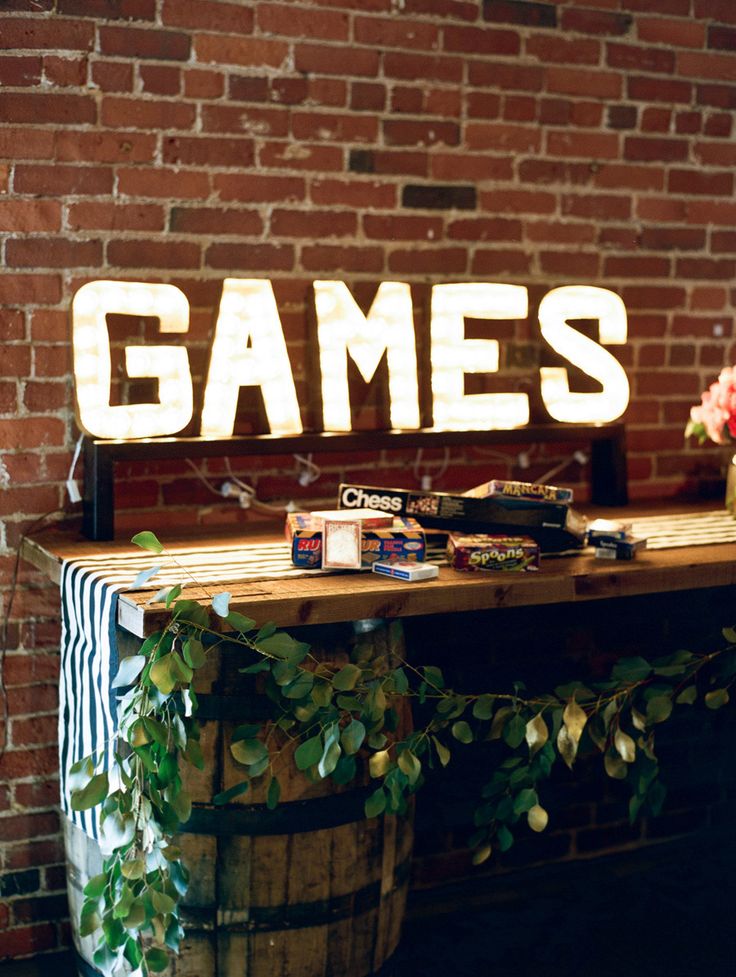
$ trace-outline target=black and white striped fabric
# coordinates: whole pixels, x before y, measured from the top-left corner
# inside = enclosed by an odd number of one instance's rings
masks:
[[[93,838],[99,838],[99,809],[76,813],[70,806],[69,770],[74,762],[95,752],[109,769],[117,735],[117,706],[111,685],[119,666],[115,635],[118,595],[129,588],[139,573],[156,565],[157,558],[143,551],[139,554],[118,555],[103,553],[63,564],[61,579],[62,619],[59,731],[62,809],[73,822]],[[302,577],[325,571],[306,570],[292,566],[288,548],[283,541],[247,545],[224,544],[203,550],[201,546],[179,549],[171,555],[161,557],[161,570],[140,589],[154,591],[188,581],[225,590],[228,583]],[[736,541],[736,521],[724,510],[706,513],[660,516],[633,521],[633,534],[649,536],[648,549],[721,543]],[[444,543],[428,542],[427,560],[444,563]]]

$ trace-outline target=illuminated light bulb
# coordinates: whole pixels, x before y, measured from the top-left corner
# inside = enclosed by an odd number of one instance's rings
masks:
[[[528,312],[527,289],[521,286],[492,283],[455,283],[433,286],[431,308],[431,354],[434,427],[440,430],[487,430],[516,428],[527,424],[529,419],[529,400],[525,393],[464,394],[465,373],[494,373],[498,371],[499,347],[497,340],[465,340],[465,318],[488,319],[524,319]]]
[[[571,423],[607,423],[620,417],[628,406],[630,390],[627,376],[622,366],[606,349],[570,326],[567,321],[578,319],[598,319],[600,344],[623,345],[627,338],[627,316],[624,304],[620,297],[610,290],[591,286],[576,285],[557,288],[547,293],[540,304],[539,319],[542,336],[554,350],[602,385],[602,392],[578,393],[570,391],[568,373],[564,367],[541,368],[541,395],[547,411],[555,420]]]
[[[367,316],[363,314],[344,282],[314,281],[315,305],[317,313],[324,429],[328,431],[351,431],[351,416],[348,377],[348,354],[356,365],[364,381],[370,383],[385,353],[387,359],[390,423],[394,429],[417,429],[420,425],[416,351],[410,285],[398,282],[385,282],[380,285]],[[401,384],[394,380],[400,374]]]
[[[176,286],[163,284],[123,283],[100,280],[88,283],[79,289],[72,300],[72,325],[73,365],[79,421],[82,428],[93,437],[107,439],[139,438],[171,435],[185,427],[193,413],[192,381],[186,348],[170,346],[129,346],[124,349],[129,376],[170,379],[172,385],[160,384],[159,403],[110,406],[111,368],[109,334],[106,319],[107,314],[152,315],[159,317],[161,333],[182,333],[188,331],[189,307],[186,297]],[[175,385],[177,394],[169,402],[165,392],[171,394]]]
[[[207,437],[226,437],[233,433],[240,386],[257,386],[261,388],[265,410],[271,433],[281,435],[301,434],[303,430],[294,382],[278,311],[270,281],[258,279],[225,279],[212,348],[202,411],[202,434]]]

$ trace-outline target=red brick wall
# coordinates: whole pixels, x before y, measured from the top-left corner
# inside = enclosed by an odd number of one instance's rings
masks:
[[[416,285],[418,330],[423,327],[428,282],[452,280],[507,281],[529,286],[531,318],[499,334],[503,343],[536,344],[535,305],[549,287],[578,281],[619,291],[629,310],[630,343],[617,352],[631,377],[632,401],[628,413],[630,488],[635,498],[697,489],[717,477],[723,451],[683,445],[682,431],[690,405],[723,365],[735,361],[733,316],[736,249],[732,127],[736,96],[736,11],[731,0],[485,0],[332,0],[226,3],[215,0],[7,0],[0,14],[0,327],[1,575],[5,604],[18,536],[37,516],[63,503],[63,485],[76,432],[72,421],[67,312],[71,293],[85,280],[101,277],[164,280],[180,285],[192,303],[192,361],[200,372],[223,276],[260,276],[273,278],[300,391],[305,392],[306,310],[311,279],[335,276],[369,292],[381,279],[400,278]],[[0,763],[0,932],[0,958],[51,949],[65,939],[55,923],[62,878],[54,801],[57,596],[38,575],[23,571],[8,632],[9,746]],[[178,465],[125,467],[119,493],[127,528],[161,527],[179,520],[237,518]],[[367,451],[359,456],[317,458],[326,474],[308,491],[296,485],[291,457],[243,462],[263,499],[332,494],[341,475],[413,483],[411,451],[379,456]],[[491,474],[518,474],[515,447],[501,464],[474,450],[452,450],[450,471],[437,487],[474,483]],[[539,476],[571,448],[548,446],[533,453],[530,474]],[[534,372],[508,367],[512,384],[535,395]],[[585,473],[572,466],[563,476],[585,493]]]

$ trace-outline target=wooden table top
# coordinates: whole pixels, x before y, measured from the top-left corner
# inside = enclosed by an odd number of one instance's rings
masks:
[[[460,573],[444,565],[435,580],[407,583],[369,573],[328,575],[312,570],[308,576],[229,582],[221,588],[231,593],[230,609],[244,613],[260,622],[271,621],[282,627],[378,617],[399,617],[582,601],[712,587],[736,585],[736,543],[726,543],[641,551],[633,561],[596,560],[590,551],[572,556],[543,558],[540,570],[534,573],[494,572]],[[58,584],[62,562],[91,556],[139,554],[143,551],[126,541],[92,542],[62,524],[24,540],[22,556]],[[278,527],[269,532],[240,527],[223,531],[201,531],[162,540],[174,556],[178,550],[237,543],[245,547],[284,540]],[[156,629],[167,615],[161,604],[150,605],[150,591],[122,593],[119,602],[119,625],[140,637]],[[586,515],[627,519],[670,512],[695,514],[714,510],[714,503],[690,505],[679,503],[667,507],[635,506],[617,510],[585,508]],[[188,585],[184,595],[208,600],[211,592]]]

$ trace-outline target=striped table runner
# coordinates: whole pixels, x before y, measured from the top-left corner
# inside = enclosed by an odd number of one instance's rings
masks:
[[[143,551],[139,554],[118,555],[106,553],[63,564],[61,578],[62,623],[59,730],[62,809],[73,822],[93,838],[99,838],[99,808],[84,812],[71,811],[69,769],[75,761],[94,752],[103,756],[107,768],[111,765],[118,725],[116,700],[111,685],[119,664],[115,636],[118,594],[129,589],[138,574],[156,564],[157,557]],[[247,545],[218,545],[204,550],[196,546],[179,549],[170,557],[162,556],[162,570],[141,589],[154,591],[190,580],[204,586],[224,588],[227,583],[302,577],[327,572],[296,568],[291,564],[288,547],[281,540]],[[634,520],[633,534],[649,536],[649,550],[736,541],[736,521],[722,509],[709,513],[662,516]],[[429,541],[427,560],[444,563],[444,544]]]

